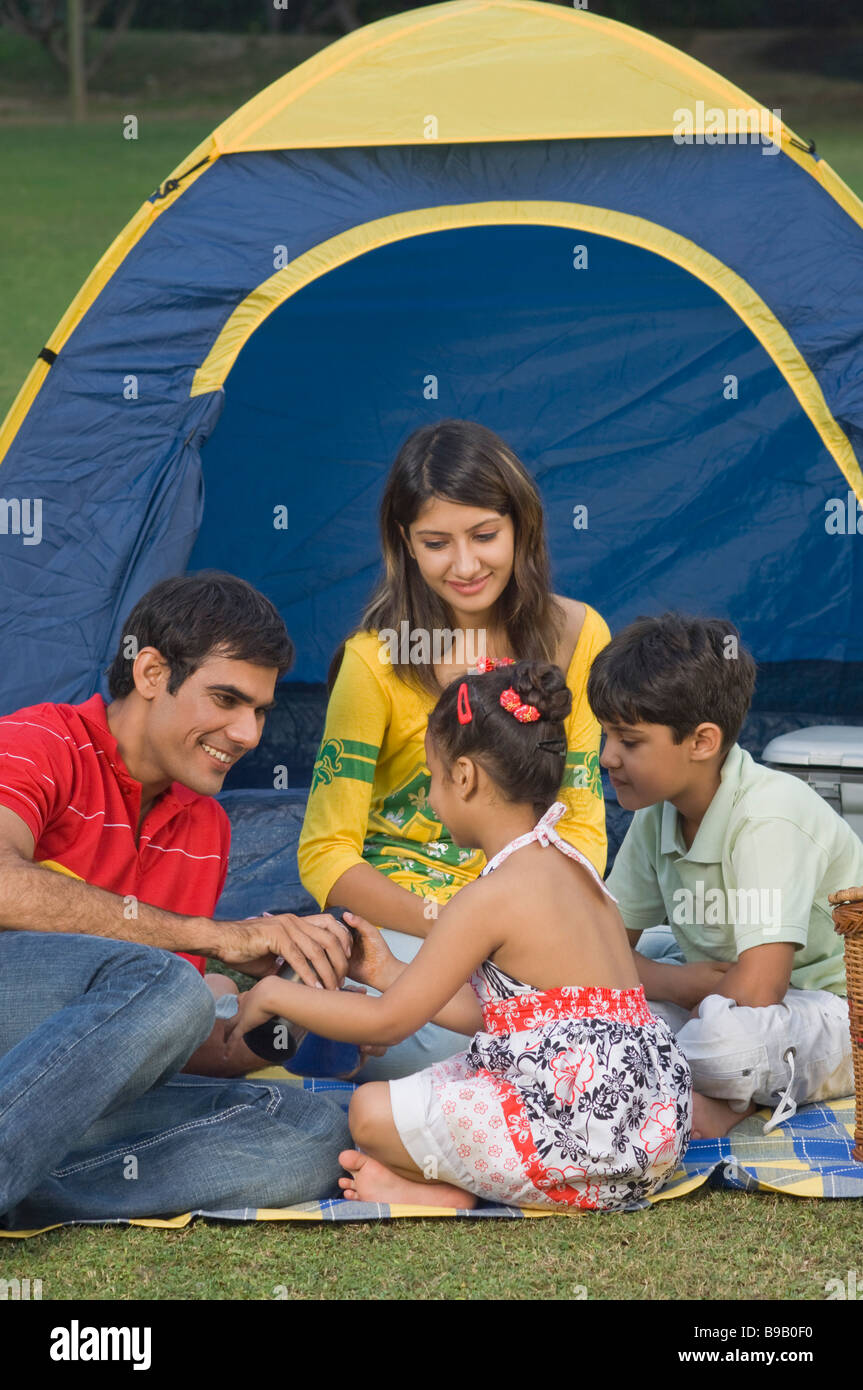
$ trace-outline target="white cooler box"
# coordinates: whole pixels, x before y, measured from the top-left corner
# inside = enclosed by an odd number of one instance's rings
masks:
[[[863,841],[863,727],[835,725],[808,727],[781,735],[771,740],[763,750],[762,761],[772,767],[799,777],[811,786],[844,818]]]

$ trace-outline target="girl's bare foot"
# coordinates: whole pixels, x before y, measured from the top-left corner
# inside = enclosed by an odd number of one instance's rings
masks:
[[[339,1163],[350,1172],[351,1177],[338,1179],[345,1199],[404,1205],[438,1206],[469,1209],[476,1205],[477,1198],[459,1188],[446,1184],[412,1180],[398,1175],[377,1160],[356,1150],[346,1150],[339,1154]]]
[[[758,1107],[753,1103],[743,1113],[733,1110],[728,1102],[704,1096],[694,1091],[693,1098],[692,1140],[722,1137],[743,1120],[755,1112]]]

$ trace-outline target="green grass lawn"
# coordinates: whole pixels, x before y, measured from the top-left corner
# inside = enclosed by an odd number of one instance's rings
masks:
[[[87,1227],[54,1231],[26,1241],[0,1241],[0,1278],[42,1278],[42,1300],[113,1299],[196,1300],[208,1299],[267,1300],[284,1284],[290,1298],[352,1300],[624,1300],[825,1300],[827,1280],[857,1268],[863,1284],[858,1203],[702,1190],[641,1212],[624,1215],[576,1215],[514,1221],[405,1220],[333,1226],[315,1223],[260,1223],[250,1226],[197,1223],[182,1231]]]

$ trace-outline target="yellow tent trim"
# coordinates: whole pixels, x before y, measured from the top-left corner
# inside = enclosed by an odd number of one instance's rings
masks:
[[[647,33],[592,13],[534,0],[450,0],[383,19],[341,38],[264,89],[220,125],[211,137],[213,148],[223,154],[257,150],[429,144],[423,124],[426,114],[443,116],[444,128],[437,137],[445,143],[572,138],[660,137],[673,135],[675,109],[715,98],[730,110],[756,110],[760,119],[773,113],[707,66]],[[836,199],[857,224],[863,227],[863,204],[823,160],[815,160],[790,128],[781,122],[781,150]],[[704,133],[704,114],[693,122],[693,134]],[[173,174],[174,178],[201,156],[199,150]]]
[[[545,201],[496,201],[420,209],[366,222],[316,246],[260,284],[231,314],[193,380],[191,397],[221,389],[239,353],[263,320],[296,292],[321,276],[371,250],[409,237],[461,227],[512,224],[551,225],[608,236],[642,247],[677,264],[710,286],[731,306],[773,359],[853,491],[863,501],[863,476],[847,437],[833,418],[817,380],[785,329],[751,286],[727,266],[694,243],[653,222],[616,211],[587,205]]]
[[[423,123],[430,113],[439,118],[439,139],[449,142],[672,134],[676,111],[713,98],[733,109],[766,109],[711,69],[653,36],[590,12],[531,0],[449,0],[443,3],[385,18],[347,35],[256,96],[217,129],[214,143],[222,154],[260,149],[424,143],[428,136]]]

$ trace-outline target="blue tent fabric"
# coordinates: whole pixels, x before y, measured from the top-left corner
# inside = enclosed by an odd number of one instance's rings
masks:
[[[711,288],[642,249],[546,227],[459,229],[380,249],[328,276],[340,318],[317,322],[318,351],[329,332],[352,331],[350,290],[381,268],[413,275],[446,244],[466,259],[487,254],[513,299],[456,305],[447,402],[393,396],[375,354],[355,354],[352,370],[370,399],[364,419],[380,422],[320,474],[313,466],[333,425],[333,409],[293,428],[291,387],[271,368],[270,427],[240,435],[245,351],[227,380],[225,394],[190,398],[191,381],[232,309],[273,272],[273,247],[286,244],[292,258],[352,226],[404,210],[498,199],[574,201],[638,215],[688,238],[743,276],[784,325],[819,381],[828,406],[859,456],[863,456],[863,380],[859,324],[863,316],[863,232],[794,161],[756,145],[681,146],[668,139],[618,139],[292,151],[223,156],[193,182],[129,252],[57,357],[2,466],[3,495],[44,498],[43,541],[29,550],[16,535],[0,535],[1,633],[17,655],[0,670],[0,711],[47,698],[81,701],[96,689],[130,606],[156,579],[204,559],[253,578],[257,565],[278,595],[299,650],[295,679],[320,681],[327,658],[357,614],[379,562],[373,517],[386,469],[405,433],[430,418],[469,412],[505,433],[536,474],[549,514],[556,583],[597,605],[614,628],[637,612],[675,604],[714,612],[721,601],[764,661],[862,661],[863,637],[856,622],[860,581],[853,537],[826,535],[824,503],[848,492],[844,479],[772,361]],[[208,497],[244,499],[251,477],[271,506],[283,502],[293,475],[287,555],[208,509]],[[554,278],[542,258],[577,241],[589,243],[593,268],[582,281],[568,315],[553,303]],[[553,371],[539,410],[516,419],[505,389],[509,376],[526,391],[534,353]],[[301,301],[323,307],[328,291],[311,285],[263,324],[260,339],[303,316]],[[559,315],[546,319],[515,293],[521,272]],[[486,316],[499,309],[498,363],[484,359]],[[567,506],[586,499],[592,507],[587,533],[566,525]],[[722,401],[721,379],[730,371],[743,383],[737,403]],[[651,330],[662,371],[644,375]],[[618,331],[603,349],[599,330],[612,314]],[[637,293],[655,286],[660,306],[645,296],[639,328]],[[681,434],[677,456],[665,446],[670,426]],[[306,558],[291,549],[292,535],[305,536]],[[123,395],[128,376],[137,377],[137,399]],[[679,422],[691,413],[689,450]],[[396,280],[381,311],[400,298]],[[578,389],[588,374],[590,400]]]
[[[202,452],[209,502],[191,565],[217,564],[230,528],[243,552],[243,572],[276,600],[302,652],[304,679],[322,679],[341,630],[358,619],[380,563],[376,512],[389,460],[413,426],[450,414],[482,419],[511,443],[534,471],[543,495],[556,584],[562,592],[594,598],[614,628],[632,619],[646,606],[696,608],[735,613],[760,654],[789,659],[805,645],[822,656],[844,656],[847,629],[823,615],[846,585],[851,552],[811,525],[836,487],[837,468],[766,352],[714,291],[678,267],[643,250],[604,237],[588,236],[589,270],[572,270],[572,232],[556,228],[493,227],[421,236],[372,252],[313,283],[274,312],[249,341],[231,373],[229,397],[219,429]],[[284,476],[257,473],[238,496],[230,462],[251,438],[260,452],[287,459]],[[762,582],[766,568],[781,573],[794,552],[800,588]],[[464,375],[480,305],[484,358]],[[724,400],[722,383],[732,363],[743,399]],[[289,506],[289,530],[274,531],[271,520],[274,502]],[[435,369],[439,397],[426,401],[421,390],[425,372]],[[587,530],[573,529],[574,504],[588,507]],[[793,484],[778,485],[789,457],[799,461]],[[753,565],[753,518],[757,518],[758,565]],[[665,319],[669,332],[657,340],[657,317]],[[266,406],[280,392],[284,414]],[[704,546],[716,557],[705,575]],[[394,302],[388,287],[398,284],[403,294]]]
[[[228,878],[218,905],[218,917],[223,920],[240,920],[269,911],[293,912],[298,914],[317,913],[318,905],[301,883],[297,863],[297,848],[305,811],[308,788],[278,790],[270,789],[242,789],[222,792],[219,799],[231,821],[231,848]]]

